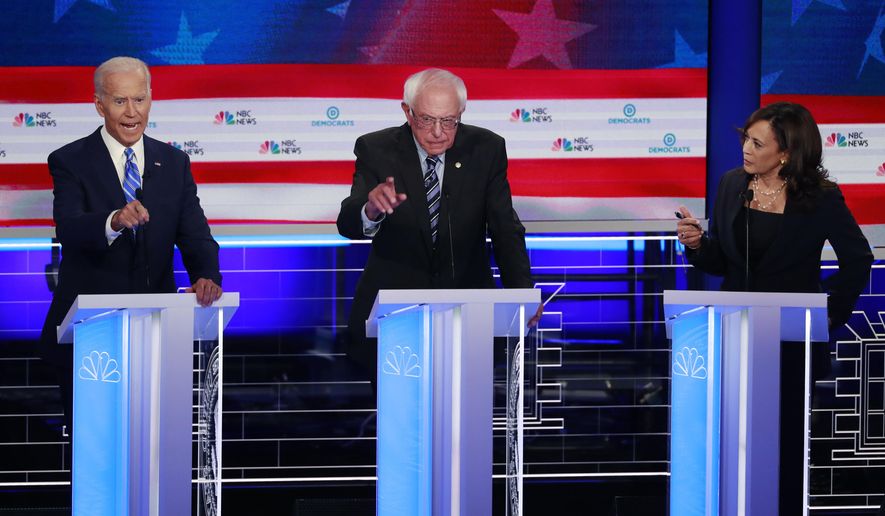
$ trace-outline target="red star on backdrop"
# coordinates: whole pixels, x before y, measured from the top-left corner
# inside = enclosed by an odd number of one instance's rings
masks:
[[[573,67],[566,48],[566,43],[595,29],[597,25],[558,19],[556,15],[552,0],[538,0],[529,14],[523,13],[493,9],[494,13],[499,17],[512,29],[517,33],[519,39],[508,64],[508,68],[514,68],[541,55],[559,69],[569,69]]]

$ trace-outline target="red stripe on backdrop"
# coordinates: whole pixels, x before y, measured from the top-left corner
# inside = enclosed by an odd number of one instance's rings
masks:
[[[43,227],[54,226],[54,221],[51,219],[15,219],[13,220],[0,220],[0,227]]]
[[[320,184],[351,184],[353,169],[353,161],[313,161],[285,162],[192,162],[192,171],[197,184],[250,183],[297,183]],[[0,189],[18,190],[52,189],[52,183],[47,164],[0,164]]]
[[[510,159],[508,175],[514,195],[538,197],[560,196],[567,197],[704,197],[704,181],[705,159],[701,158],[608,158],[586,159]],[[204,162],[191,164],[197,184],[332,184],[347,185],[351,183],[354,166],[353,161],[300,161],[296,162]],[[26,164],[22,165],[0,165],[0,189],[51,189],[51,181],[45,164]]]
[[[19,190],[52,189],[51,177],[46,163],[37,163],[35,164],[0,164],[0,189],[9,190]]]
[[[170,99],[248,97],[401,98],[404,78],[423,67],[379,65],[236,65],[156,66],[151,68],[154,100]],[[467,83],[469,99],[569,99],[592,98],[706,98],[706,69],[581,70],[519,70],[464,68],[452,68]],[[48,103],[91,102],[93,97],[92,67],[1,67],[0,81],[3,85],[0,101],[23,103]]]
[[[818,124],[863,123],[885,123],[885,96],[839,96],[817,95],[763,95],[761,100],[763,105],[784,101],[799,103],[809,109]]]
[[[539,197],[705,197],[705,157],[692,158],[610,158],[588,159],[511,159],[508,174],[513,195]]]
[[[844,195],[848,206],[858,223],[862,225],[879,224],[885,224],[885,209],[882,208],[883,199],[885,199],[885,184],[839,184],[840,188]]]
[[[351,184],[354,167],[354,161],[300,161],[296,162],[240,162],[192,163],[192,170],[197,184],[254,183],[309,184]]]

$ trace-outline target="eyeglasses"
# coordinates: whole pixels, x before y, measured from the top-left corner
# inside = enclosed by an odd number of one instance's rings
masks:
[[[437,118],[426,115],[416,115],[410,107],[410,112],[416,126],[421,129],[428,129],[434,127],[438,122],[443,130],[452,130],[456,128],[461,121],[457,118],[448,117],[442,118]]]

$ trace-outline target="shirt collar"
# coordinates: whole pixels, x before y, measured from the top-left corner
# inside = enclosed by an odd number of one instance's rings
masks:
[[[425,160],[429,155],[418,142],[413,135],[413,140],[419,155],[420,161],[423,171]],[[438,167],[442,166],[444,170],[445,160],[445,152],[436,156],[439,163]]]
[[[124,154],[126,147],[109,134],[105,126],[102,126],[100,133],[103,140],[109,152],[114,163],[118,162]],[[136,163],[142,166],[144,159],[144,138],[143,136],[131,147],[135,153]]]

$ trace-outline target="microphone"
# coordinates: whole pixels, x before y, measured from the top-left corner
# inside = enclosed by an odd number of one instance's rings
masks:
[[[744,291],[750,291],[750,286],[749,279],[750,281],[749,250],[749,241],[750,227],[749,223],[750,213],[750,205],[754,197],[754,190],[750,189],[748,184],[744,192],[742,192],[740,196],[742,200],[746,201],[745,207],[745,287]]]
[[[145,285],[148,292],[150,292],[150,266],[147,241],[147,223],[140,225],[137,235],[136,242],[137,252],[139,252],[143,261],[145,273]],[[137,188],[135,191],[135,198],[144,206],[144,193],[142,188]],[[143,183],[149,177],[146,172],[142,178]]]
[[[452,280],[452,288],[457,288],[456,282],[455,265],[455,256],[453,244],[453,227],[451,223],[449,200],[451,199],[448,191],[444,186],[443,190],[443,194],[446,200],[446,215],[448,227],[448,236],[450,248],[450,256]]]

